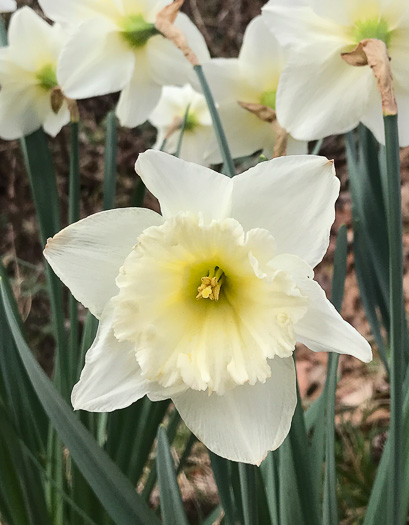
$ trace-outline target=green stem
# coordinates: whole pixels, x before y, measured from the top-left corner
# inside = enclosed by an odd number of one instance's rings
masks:
[[[239,463],[239,471],[241,495],[243,506],[244,525],[258,525],[258,520],[257,495],[256,490],[256,467],[253,465]]]
[[[205,97],[212,120],[216,137],[218,142],[224,165],[226,166],[228,176],[233,177],[236,173],[234,164],[225,134],[214,100],[210,89],[202,69],[201,65],[195,65],[194,69],[198,77],[203,93]]]
[[[403,296],[403,259],[401,205],[401,190],[399,146],[397,115],[384,117],[386,156],[387,165],[385,186],[386,190],[386,201],[389,248],[390,304],[391,311],[390,330],[391,362],[390,372],[391,405],[391,414],[390,433],[392,460],[390,464],[388,502],[388,523],[399,525],[399,513],[402,485],[402,387],[404,375],[403,336],[403,318],[402,314]]]

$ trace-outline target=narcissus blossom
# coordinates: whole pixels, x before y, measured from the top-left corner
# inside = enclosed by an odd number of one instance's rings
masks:
[[[156,31],[154,24],[158,12],[170,2],[170,0],[106,0],[99,2],[91,0],[40,0],[40,4],[48,17],[58,22],[77,25],[62,53],[58,68],[58,78],[67,96],[79,99],[121,91],[117,111],[121,125],[132,127],[139,125],[146,120],[160,99],[162,85],[182,85],[186,83],[191,66],[181,52],[175,46]],[[203,37],[186,15],[179,13],[174,24],[186,34],[189,45],[201,60],[207,60],[209,56]]]
[[[263,18],[288,53],[288,60],[280,80],[277,93],[277,112],[280,123],[297,139],[311,140],[351,130],[361,121],[375,134],[378,141],[384,143],[384,133],[382,117],[381,100],[374,76],[369,66],[354,67],[346,63],[341,57],[341,53],[352,51],[360,41],[370,38],[382,40],[386,44],[389,55],[399,113],[398,120],[401,146],[409,145],[409,72],[407,59],[409,46],[409,3],[405,0],[294,0],[290,2],[282,0],[270,0],[263,9]]]
[[[242,46],[238,58],[234,59],[217,58],[204,65],[204,70],[214,96],[219,105],[219,112],[233,158],[249,155],[261,149],[267,157],[271,157],[276,140],[277,128],[270,123],[262,120],[256,115],[247,109],[243,108],[239,103],[263,105],[275,111],[276,92],[281,72],[284,66],[284,60],[282,51],[277,41],[262,20],[261,16],[257,16],[250,23],[245,32]],[[307,154],[307,142],[295,141],[290,135],[288,139],[287,154]],[[208,155],[209,160],[214,163],[222,161],[216,140],[214,140]]]
[[[0,49],[0,136],[4,139],[15,139],[31,133],[42,126],[46,132],[53,136],[59,132],[62,126],[69,122],[70,117],[66,102],[58,88],[56,73],[57,63],[60,51],[65,41],[66,35],[60,27],[50,26],[28,7],[24,7],[14,13],[11,18],[8,33],[9,45]],[[52,107],[53,96],[58,98],[58,107]]]
[[[17,6],[15,0],[0,0],[0,13],[3,12],[11,12],[15,11]]]
[[[182,87],[164,86],[161,99],[148,120],[158,129],[158,134],[155,148],[160,148],[166,138],[165,152],[176,153],[180,134],[186,112],[188,110],[187,119],[184,129],[179,158],[204,165],[208,164],[205,159],[205,151],[213,135],[212,120],[204,96],[197,92],[188,84]]]
[[[97,213],[66,228],[48,241],[44,254],[54,270],[75,295],[100,321],[97,337],[87,354],[85,366],[72,394],[73,408],[94,411],[109,411],[125,407],[146,394],[152,400],[171,398],[188,427],[214,452],[226,458],[255,464],[260,463],[268,451],[277,448],[287,435],[296,403],[295,369],[292,355],[297,341],[304,343],[313,350],[347,353],[366,361],[372,359],[369,345],[335,310],[313,277],[313,267],[321,260],[327,248],[339,185],[332,162],[322,157],[310,156],[283,157],[262,163],[242,174],[230,179],[207,168],[186,162],[164,153],[151,150],[139,156],[136,169],[149,190],[159,199],[162,215],[146,209],[128,208]]]

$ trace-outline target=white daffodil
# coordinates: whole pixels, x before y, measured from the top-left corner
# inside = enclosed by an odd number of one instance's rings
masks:
[[[166,138],[165,152],[176,153],[180,134],[187,109],[188,111],[180,151],[180,158],[203,165],[207,165],[205,158],[205,151],[213,135],[212,122],[204,96],[197,92],[188,84],[182,87],[164,86],[161,98],[157,106],[151,115],[149,120],[158,130],[158,134],[155,148],[160,148]]]
[[[271,123],[264,121],[253,113],[239,105],[239,103],[264,105],[275,111],[275,102],[278,83],[284,64],[282,52],[276,40],[263,22],[260,15],[251,21],[245,32],[242,46],[238,58],[234,59],[217,58],[204,65],[204,70],[214,96],[219,106],[219,112],[231,151],[233,158],[249,155],[261,149],[267,157],[271,157],[276,139],[276,130]],[[296,141],[290,136],[288,140],[287,150],[288,154],[307,154],[307,142]],[[216,140],[214,140],[207,156],[212,163],[217,163],[222,161]]]
[[[116,112],[122,126],[135,127],[146,120],[160,99],[162,85],[170,84],[182,85],[186,83],[191,66],[182,53],[169,41],[157,32],[154,26],[157,13],[171,0],[106,0],[98,2],[91,0],[40,0],[40,4],[48,17],[58,22],[74,24],[78,26],[73,32],[62,53],[58,68],[58,79],[65,93],[71,98],[79,99],[121,91]],[[184,32],[191,47],[202,61],[210,57],[203,37],[186,15],[179,13],[174,24]]]
[[[299,0],[291,2],[280,0],[270,0],[263,9],[264,19],[288,53],[288,60],[280,80],[277,95],[277,112],[280,123],[297,139],[311,140],[351,130],[361,121],[375,134],[378,141],[384,143],[381,101],[374,76],[369,66],[351,67],[341,57],[341,53],[351,51],[363,39],[373,38],[382,40],[386,45],[389,53],[399,114],[399,127],[401,146],[409,145],[409,71],[407,58],[409,47],[409,3],[405,0]]]
[[[67,104],[60,91],[56,91],[58,87],[56,72],[58,57],[65,40],[65,33],[58,27],[50,26],[28,7],[24,7],[14,13],[11,18],[8,33],[9,46],[0,49],[0,137],[7,140],[19,138],[32,132],[42,126],[48,134],[55,136],[70,119]],[[52,98],[58,98],[58,107],[52,107]]]
[[[260,463],[268,451],[278,447],[287,435],[296,403],[295,370],[292,354],[297,340],[315,351],[330,351],[350,354],[364,361],[371,360],[370,346],[335,310],[313,277],[313,267],[321,260],[327,248],[339,185],[332,162],[323,157],[309,156],[282,157],[262,163],[242,174],[230,179],[207,168],[186,162],[164,153],[152,150],[139,155],[135,168],[149,189],[160,201],[162,216],[146,209],[130,208],[101,212],[67,227],[47,242],[45,256],[58,276],[67,284],[73,293],[100,321],[97,337],[87,354],[84,369],[72,395],[73,408],[94,411],[110,411],[127,406],[146,394],[152,400],[171,398],[186,424],[209,449],[226,458],[256,464]]]
[[[15,0],[0,0],[0,13],[4,13],[11,12],[15,11],[17,7],[16,2]]]

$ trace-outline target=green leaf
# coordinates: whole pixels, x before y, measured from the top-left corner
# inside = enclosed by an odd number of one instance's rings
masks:
[[[257,496],[256,487],[256,466],[242,463],[239,463],[240,487],[244,521],[244,525],[258,525],[258,520]]]
[[[226,525],[235,525],[236,521],[235,505],[233,493],[230,481],[229,465],[229,461],[209,451],[209,454],[214,477],[217,485],[220,501],[225,515],[224,519]]]
[[[117,132],[115,111],[110,111],[107,116],[106,123],[107,128],[106,132],[105,153],[104,181],[103,186],[103,206],[104,210],[112,209],[114,206],[117,171]]]
[[[131,523],[136,525],[159,524],[157,519],[138,495],[134,488],[113,462],[109,458],[79,421],[34,359],[21,333],[4,286],[2,284],[1,291],[9,324],[22,360],[35,390],[44,408],[62,440],[68,449],[72,458],[76,463],[99,499],[117,525],[127,525]]]
[[[160,426],[158,432],[157,459],[157,465],[161,512],[162,518],[164,525],[188,525],[188,523],[174,468],[174,464],[170,449],[166,432],[164,427]]]

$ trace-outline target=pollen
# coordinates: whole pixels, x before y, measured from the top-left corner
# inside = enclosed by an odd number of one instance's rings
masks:
[[[217,266],[210,271],[208,275],[201,278],[201,285],[197,288],[198,294],[196,295],[196,299],[209,299],[212,301],[218,301],[220,296],[220,292],[224,279],[224,272]]]

